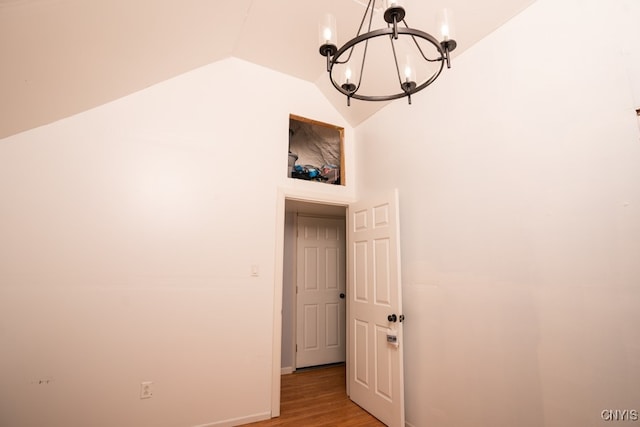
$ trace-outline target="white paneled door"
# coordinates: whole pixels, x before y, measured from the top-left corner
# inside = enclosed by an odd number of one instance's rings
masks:
[[[345,321],[345,268],[346,248],[344,219],[303,217],[299,215],[297,233],[297,274],[296,283],[297,287],[296,358],[296,367],[299,368],[333,363],[344,362],[346,357]]]
[[[348,385],[352,400],[390,427],[404,427],[404,402],[402,321],[399,235],[398,194],[397,190],[349,206],[348,215],[348,305],[349,350]]]

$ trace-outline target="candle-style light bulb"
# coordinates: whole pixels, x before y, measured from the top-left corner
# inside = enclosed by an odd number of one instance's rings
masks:
[[[320,45],[337,45],[336,28],[336,22],[335,17],[330,14],[325,14],[319,22],[319,39]]]
[[[399,74],[401,69],[405,79],[401,84],[401,88],[408,94],[408,101],[411,105],[411,93],[417,88],[416,81],[416,69],[412,66],[413,62],[412,56],[408,54],[405,57],[398,70]]]
[[[323,31],[324,38],[325,44],[330,44],[332,33],[331,28],[327,27],[325,27]]]
[[[345,81],[341,86],[341,87],[345,92],[346,90],[346,94],[349,94],[347,101],[347,105],[350,105],[350,95],[356,92],[357,86],[353,83],[351,81],[352,75],[352,71],[349,65],[347,64],[344,70]]]
[[[448,41],[453,39],[455,35],[453,32],[453,19],[451,10],[447,9],[443,9],[438,13],[437,20],[437,27],[439,31],[440,35],[442,41]]]
[[[318,30],[319,44],[319,53],[326,58],[327,68],[327,72],[330,72],[332,64],[331,59],[336,53],[338,49],[337,48],[336,23],[335,17],[329,14],[325,14],[319,22]]]
[[[448,23],[442,23],[441,28],[441,33],[443,42],[444,41],[448,41],[449,39],[450,32]]]
[[[401,0],[385,0],[383,3],[384,8],[387,9],[393,7],[402,7],[404,2]]]
[[[412,75],[412,71],[410,65],[407,64],[405,67],[404,72],[406,81],[410,81]]]
[[[440,43],[444,52],[443,59],[446,63],[447,68],[451,67],[450,59],[451,61],[450,53],[457,48],[457,43],[455,40],[455,29],[453,23],[452,11],[444,9],[439,12],[437,19],[437,27],[440,33],[441,39]]]
[[[405,82],[416,82],[416,70],[414,66],[414,59],[411,54],[407,54],[401,61],[400,65],[403,75],[404,73]]]

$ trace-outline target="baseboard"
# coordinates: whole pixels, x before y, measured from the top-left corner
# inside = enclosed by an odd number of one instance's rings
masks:
[[[410,423],[409,422],[405,422],[405,427],[416,427],[414,426]]]
[[[230,427],[237,426],[260,421],[267,420],[271,418],[271,412],[266,412],[264,413],[256,414],[244,417],[240,417],[217,422],[205,424],[198,425],[192,427]]]
[[[284,367],[282,368],[281,369],[281,375],[284,375],[293,373],[296,370],[292,367]]]

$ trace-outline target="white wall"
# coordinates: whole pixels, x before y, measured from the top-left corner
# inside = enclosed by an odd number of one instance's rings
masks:
[[[600,416],[602,409],[640,409],[640,144],[630,81],[627,48],[638,49],[640,9],[636,0],[541,0],[453,61],[453,66],[431,87],[414,97],[412,106],[398,100],[357,128],[358,195],[381,188],[398,187],[400,194],[405,330],[406,420],[414,426],[462,427],[493,426],[584,426],[609,425]]]
[[[358,165],[354,165],[353,133],[312,85],[233,59],[210,65],[99,108],[0,141],[0,426],[189,426],[265,414],[270,410],[277,187],[297,194],[331,192],[352,199],[357,178],[360,193],[397,186],[401,195],[404,292],[407,420],[415,426],[576,426],[599,425],[601,409],[638,409],[640,368],[640,265],[640,145],[632,91],[636,53],[638,7],[633,0],[539,0],[536,4],[461,56],[434,86],[414,97],[412,106],[396,102],[358,128]],[[346,127],[347,188],[286,179],[289,112]],[[154,398],[138,399],[140,381],[154,381]],[[252,264],[260,265],[260,277],[249,277]]]
[[[193,426],[240,418],[267,417],[271,408],[272,339],[277,188],[299,191],[336,192],[345,197],[354,193],[353,187],[319,186],[286,178],[289,113],[343,126],[346,130],[347,182],[353,182],[353,132],[313,85],[232,58],[194,71],[96,109],[0,141],[0,426],[41,426]],[[140,381],[153,381],[155,394],[150,400],[139,400]],[[251,277],[251,265],[259,265],[259,277]]]

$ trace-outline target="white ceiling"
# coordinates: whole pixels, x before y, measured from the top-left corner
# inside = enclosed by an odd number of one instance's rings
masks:
[[[345,100],[328,82],[325,59],[318,54],[317,28],[319,17],[328,12],[337,16],[339,43],[354,36],[364,11],[364,2],[360,0],[95,0],[0,0],[0,138],[66,117],[126,95],[204,65],[233,56],[315,83],[351,125],[357,125],[385,104],[354,101],[348,109]],[[454,11],[457,45],[454,58],[470,46],[531,4],[535,0],[405,0],[406,18],[410,26],[430,32],[434,32],[436,11],[446,6]]]

